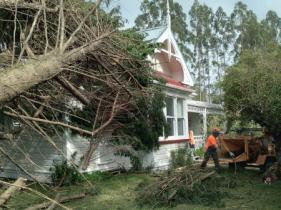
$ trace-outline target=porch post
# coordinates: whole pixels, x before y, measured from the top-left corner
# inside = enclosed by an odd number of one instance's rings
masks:
[[[203,113],[203,133],[205,139],[207,135],[207,109],[205,106]]]

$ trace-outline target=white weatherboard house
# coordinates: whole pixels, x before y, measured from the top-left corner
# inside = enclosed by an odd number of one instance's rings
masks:
[[[158,43],[163,43],[164,48],[155,50],[154,54],[148,58],[151,62],[156,75],[166,80],[165,90],[166,96],[166,106],[164,112],[171,129],[168,137],[159,137],[160,146],[159,149],[149,153],[142,154],[144,166],[154,166],[155,169],[168,169],[170,157],[170,152],[180,147],[186,143],[189,138],[189,131],[193,130],[195,136],[196,148],[202,147],[207,131],[207,114],[222,114],[222,110],[221,106],[193,100],[194,92],[193,87],[194,83],[181,52],[170,29],[170,23],[168,26],[151,29],[143,32],[147,35],[146,39]],[[60,152],[54,148],[51,144],[40,136],[33,133],[25,132],[17,139],[12,142],[0,142],[0,146],[4,148],[7,154],[6,157],[2,156],[0,164],[0,176],[4,177],[15,178],[22,176],[44,182],[49,182],[51,173],[50,169],[55,161],[59,161],[65,157],[70,159],[75,152],[77,162],[85,154],[89,146],[89,139],[77,135],[72,137],[66,130],[62,136],[53,140]],[[116,169],[121,167],[130,168],[130,162],[128,158],[114,155],[116,149],[104,141],[97,149],[92,158],[86,172],[101,170],[103,171]],[[108,139],[112,135],[110,130],[104,133],[103,138]]]
[[[142,31],[147,35],[146,39],[153,42],[160,43],[164,46],[162,49],[157,49],[153,55],[148,57],[157,76],[165,80],[166,84],[164,88],[166,95],[166,107],[164,110],[165,115],[170,128],[169,137],[159,137],[160,146],[159,150],[154,151],[146,156],[144,160],[146,164],[152,164],[155,168],[164,169],[169,166],[170,152],[184,145],[189,140],[189,131],[193,130],[196,144],[196,148],[203,147],[207,133],[207,114],[223,114],[221,105],[192,100],[195,95],[193,87],[194,83],[182,54],[169,26],[160,27]]]

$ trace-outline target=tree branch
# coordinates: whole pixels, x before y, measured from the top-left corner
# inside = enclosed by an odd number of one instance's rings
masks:
[[[76,29],[71,35],[67,41],[64,45],[63,47],[63,51],[68,47],[71,45],[74,40],[74,38],[79,31],[80,31],[82,27],[85,23],[86,21],[93,12],[95,12],[95,11],[99,6],[102,0],[97,0],[95,5],[91,10],[83,19],[80,23],[80,24]]]
[[[86,105],[90,104],[90,100],[84,96],[81,92],[70,83],[67,79],[62,76],[58,77],[56,77],[56,81],[57,81],[67,90],[75,97],[85,105]]]

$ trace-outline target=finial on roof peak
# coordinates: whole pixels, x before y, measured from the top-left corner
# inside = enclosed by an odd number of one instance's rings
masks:
[[[171,29],[171,20],[170,7],[169,0],[167,0],[167,26],[169,29],[170,31]]]
[[[167,0],[167,20],[168,36],[167,44],[168,56],[170,62],[171,56],[171,39],[170,41],[171,37],[171,20],[170,9],[169,0]]]

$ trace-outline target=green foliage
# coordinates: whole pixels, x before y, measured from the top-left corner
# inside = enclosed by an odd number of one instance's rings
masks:
[[[122,31],[122,36],[129,41],[128,42],[124,49],[130,53],[133,57],[147,64],[142,67],[145,69],[144,74],[138,73],[135,78],[141,85],[150,89],[150,96],[140,95],[135,98],[137,109],[133,116],[128,116],[123,122],[126,126],[116,131],[121,138],[116,139],[116,143],[121,144],[127,144],[132,145],[133,149],[140,150],[138,149],[149,150],[159,147],[158,137],[163,135],[165,128],[167,131],[167,125],[163,110],[165,97],[161,87],[153,84],[153,80],[156,80],[153,75],[153,71],[146,60],[147,56],[152,54],[158,45],[156,44],[152,44],[144,40],[144,36],[132,29]],[[140,163],[135,156],[130,155],[131,160],[135,169],[139,168]]]
[[[116,143],[121,144],[128,144],[132,145],[133,149],[140,150],[151,150],[159,147],[158,137],[163,135],[165,130],[167,133],[168,128],[165,116],[164,117],[163,109],[165,105],[164,101],[165,99],[164,93],[162,93],[160,87],[155,87],[153,87],[153,93],[150,98],[145,98],[142,96],[137,100],[137,104],[138,110],[135,115],[127,118],[126,121],[126,126],[116,131],[122,137],[116,139]]]
[[[82,177],[81,175],[74,166],[70,165],[69,165],[67,160],[64,160],[56,164],[55,161],[53,165],[50,169],[51,173],[52,171],[51,177],[52,183],[56,186],[68,186],[76,184],[82,181]]]
[[[207,118],[207,133],[210,134],[212,133],[212,129],[216,127],[219,128],[224,128],[225,121],[225,119],[226,121],[225,116],[221,115],[208,115]]]
[[[117,121],[125,125],[115,131],[114,136],[119,136],[114,139],[116,144],[131,145],[133,149],[140,150],[140,149],[149,150],[159,147],[158,137],[163,135],[167,129],[167,123],[163,112],[165,96],[161,87],[154,84],[153,80],[156,80],[153,75],[153,71],[149,64],[146,60],[147,56],[153,53],[155,48],[159,45],[155,44],[152,44],[144,40],[144,36],[132,29],[128,29],[120,32],[120,35],[125,42],[123,49],[134,59],[139,60],[142,66],[136,66],[136,68],[142,68],[142,71],[133,71],[131,72],[134,76],[136,83],[141,84],[142,88],[146,88],[146,94],[141,93],[133,95],[134,99],[135,110],[133,110],[128,114],[120,113],[122,114],[116,116]],[[77,123],[81,127],[90,130],[92,129],[93,119],[95,119],[96,113],[99,105],[98,102],[92,103],[86,106],[81,110],[74,110],[74,114],[81,116],[83,118],[70,117],[71,121]],[[97,82],[96,89],[103,85]],[[98,121],[96,125],[98,128],[100,122]],[[128,65],[125,61],[123,65]],[[128,64],[131,60],[127,59]],[[136,162],[135,157],[133,161]]]
[[[205,150],[204,147],[202,147],[195,150],[195,155],[200,157],[204,157]]]
[[[85,176],[89,181],[98,182],[104,181],[111,178],[113,175],[112,173],[108,172],[97,171],[95,172],[85,174]]]
[[[222,86],[225,93],[224,100],[225,106],[227,113],[229,119],[239,119],[248,122],[252,120],[257,123],[268,128],[277,135],[281,135],[281,84],[281,71],[280,73],[281,65],[281,47],[273,43],[266,48],[251,50],[245,50],[240,57],[239,62],[227,70]]]
[[[172,151],[171,152],[171,156],[170,165],[172,169],[173,169],[186,166],[191,166],[193,160],[192,159],[191,152],[187,147],[176,149],[178,150]]]
[[[144,39],[145,37],[143,34],[139,33],[134,29],[129,29],[122,31],[122,36],[126,39],[128,40],[128,45],[127,43],[126,49],[132,56],[140,60],[144,60],[146,59],[148,55],[150,55],[154,53],[154,49],[157,48],[158,44],[150,43],[149,41],[145,41]]]

